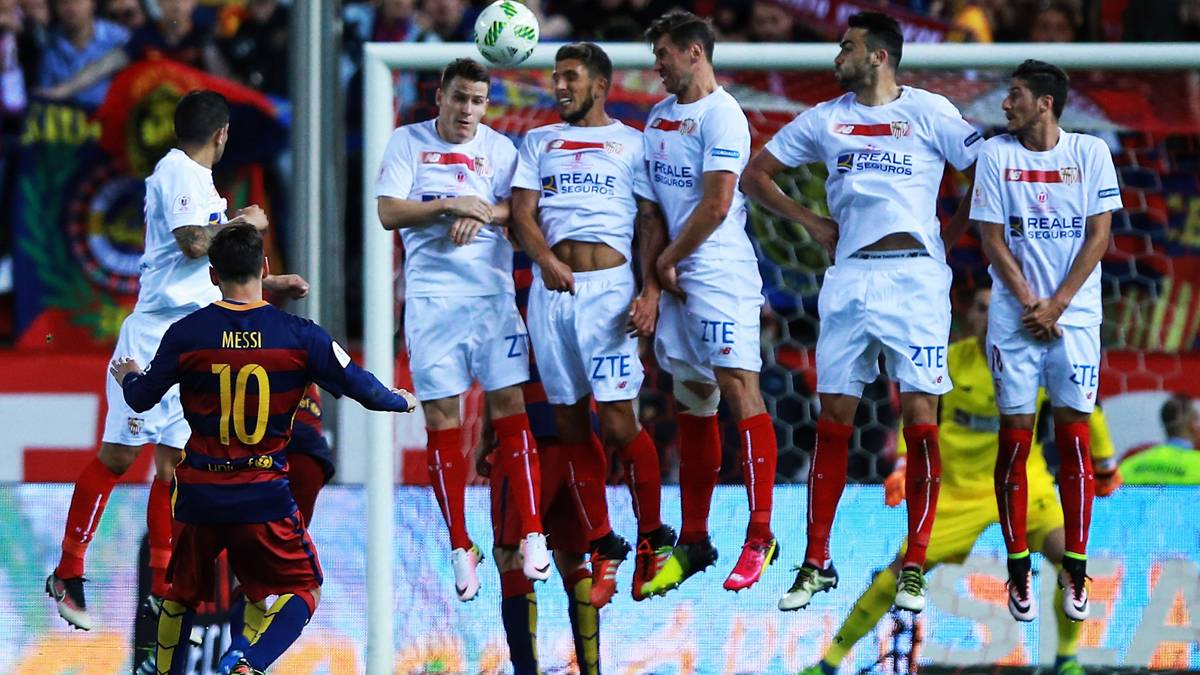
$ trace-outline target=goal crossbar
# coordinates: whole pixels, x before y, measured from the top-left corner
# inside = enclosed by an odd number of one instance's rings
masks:
[[[394,383],[395,345],[393,235],[380,226],[372,186],[394,123],[394,90],[391,77],[392,69],[434,71],[465,55],[478,56],[472,43],[367,43],[364,56],[363,241],[363,263],[364,364],[385,383]],[[906,44],[903,61],[905,69],[1011,69],[1032,55],[1065,68],[1120,70],[1152,69],[1157,70],[1200,69],[1200,43],[1108,43],[1060,44],[1023,43],[1017,44]],[[367,674],[384,675],[392,674],[394,657],[393,588],[395,458],[393,420],[387,413],[367,413],[368,470],[367,475]],[[831,70],[837,47],[832,44],[728,44],[717,44],[713,60],[720,69],[761,70]],[[601,43],[616,69],[649,69],[653,64],[652,52],[645,43]],[[557,45],[541,44],[518,69],[551,69]]]

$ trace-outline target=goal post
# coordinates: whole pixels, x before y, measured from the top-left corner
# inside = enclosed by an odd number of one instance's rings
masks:
[[[411,43],[368,43],[365,47],[364,68],[363,229],[363,283],[364,351],[366,367],[387,384],[395,383],[395,318],[393,234],[380,227],[372,185],[396,117],[391,70],[436,71],[453,59],[465,56],[480,58],[472,43],[415,44]],[[1153,70],[1200,69],[1200,43],[1108,44],[907,44],[904,51],[903,69],[1011,69],[1031,55],[1068,69]],[[367,595],[368,601],[367,672],[372,675],[392,673],[394,657],[393,587],[395,463],[392,416],[384,413],[367,413]],[[837,48],[834,44],[756,44],[718,43],[714,60],[721,70],[789,71],[831,69]],[[650,69],[653,54],[645,43],[601,43],[617,69]],[[528,60],[512,69],[550,69],[558,44],[540,44]]]

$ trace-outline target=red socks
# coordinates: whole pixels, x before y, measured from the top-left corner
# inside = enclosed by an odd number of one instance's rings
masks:
[[[931,530],[933,526],[940,489],[941,465],[938,438],[938,426],[934,424],[905,426],[903,431],[908,451],[905,481],[908,528],[908,543],[903,565],[924,568]]]
[[[773,486],[775,481],[778,451],[776,438],[771,417],[764,412],[739,422],[738,427],[743,456],[743,473],[750,511],[747,539],[754,538],[769,540],[773,538],[770,526],[772,507]]]
[[[288,476],[291,493],[304,520],[306,527],[311,527],[317,495],[324,485],[325,477],[323,468],[312,456],[301,453],[288,454]]]
[[[708,533],[707,523],[712,495],[717,483],[721,462],[721,441],[717,417],[713,415],[702,417],[681,413],[677,415],[680,462],[679,475],[682,511],[682,523],[679,544],[695,543],[704,540]]]
[[[84,559],[87,548],[94,535],[112,490],[119,478],[97,458],[93,458],[77,478],[67,517],[60,561],[54,574],[62,579],[81,577],[84,573]]]
[[[1002,428],[999,433],[999,446],[994,475],[994,486],[1003,536],[1007,551],[1010,556],[1028,552],[1027,527],[1028,490],[1026,467],[1032,443],[1033,430]]]
[[[1087,421],[1056,425],[1055,437],[1060,459],[1058,478],[1065,523],[1065,551],[1077,558],[1085,558],[1095,489],[1090,444],[1090,431]]]
[[[562,451],[566,454],[569,482],[580,520],[587,530],[587,537],[589,542],[599,539],[612,531],[608,515],[605,487],[605,478],[607,474],[607,459],[605,451],[597,438],[593,435],[588,443],[565,443],[561,445]]]
[[[657,449],[647,431],[643,428],[620,453],[629,487],[638,524],[638,533],[647,533],[661,527],[660,509],[661,501],[661,473]]]
[[[161,598],[166,596],[169,585],[166,579],[166,571],[171,557],[173,520],[170,484],[155,477],[151,482],[146,514],[148,530],[149,564],[151,571],[151,593]]]
[[[439,430],[427,429],[428,441],[426,458],[432,487],[449,531],[452,549],[468,549],[472,544],[465,527],[465,487],[467,472],[466,462],[462,450],[462,428]]]
[[[817,428],[817,439],[812,454],[808,486],[807,543],[805,560],[823,570],[829,562],[829,539],[837,507],[846,482],[848,466],[848,446],[854,427],[818,419]]]
[[[500,463],[509,482],[512,498],[518,510],[523,535],[533,532],[543,532],[539,509],[540,490],[541,480],[539,459],[535,440],[526,414],[522,413],[492,420],[492,424],[499,443],[496,453],[496,459]]]

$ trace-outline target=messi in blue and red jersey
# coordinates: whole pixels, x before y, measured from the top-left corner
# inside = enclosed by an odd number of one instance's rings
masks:
[[[174,498],[175,518],[184,525],[175,540],[167,575],[172,585],[159,616],[157,663],[160,673],[182,673],[186,658],[173,659],[180,636],[190,634],[190,618],[197,603],[211,599],[215,583],[213,561],[224,550],[248,600],[257,603],[272,595],[279,596],[266,614],[272,618],[242,656],[248,668],[265,669],[296,639],[314,611],[323,577],[316,551],[289,488],[287,451],[293,420],[311,382],[337,396],[348,395],[372,410],[408,412],[416,403],[409,393],[384,387],[373,375],[357,366],[328,333],[314,323],[275,308],[261,299],[261,278],[265,271],[261,235],[251,227],[225,227],[214,238],[208,254],[224,298],[183,318],[168,329],[150,366],[142,373],[134,361],[114,361],[112,372],[122,385],[126,402],[135,410],[149,410],[174,385],[179,384],[181,404],[192,432],[175,473]]]

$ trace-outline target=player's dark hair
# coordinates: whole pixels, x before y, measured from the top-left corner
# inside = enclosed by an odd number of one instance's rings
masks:
[[[207,143],[215,133],[229,123],[230,117],[229,104],[224,96],[212,90],[194,90],[183,96],[176,105],[174,116],[174,129],[177,142],[183,145],[202,145]]]
[[[1168,437],[1179,431],[1181,425],[1187,422],[1189,414],[1193,408],[1193,398],[1185,393],[1174,393],[1164,403],[1159,414]]]
[[[854,14],[848,20],[848,27],[866,30],[867,36],[866,41],[868,49],[872,51],[882,49],[887,52],[889,62],[894,70],[898,70],[901,61],[904,41],[903,34],[899,24],[896,19],[884,13],[867,11]]]
[[[667,12],[652,22],[645,32],[645,38],[652,44],[664,36],[669,37],[672,43],[679,48],[685,48],[697,43],[701,46],[708,61],[712,63],[716,35],[710,21],[685,10],[674,9]]]
[[[611,83],[613,68],[611,60],[604,50],[596,44],[591,42],[578,42],[561,46],[556,53],[555,60],[559,61],[571,59],[580,61],[587,69],[592,77],[602,76]]]
[[[1069,88],[1069,78],[1064,70],[1054,65],[1034,59],[1028,59],[1013,71],[1012,78],[1021,80],[1036,98],[1048,95],[1052,97],[1052,110],[1056,120],[1061,118],[1067,100]]]
[[[447,89],[452,80],[456,77],[468,82],[490,82],[490,73],[487,67],[481,63],[469,58],[458,58],[448,64],[442,71],[440,85],[443,90]]]
[[[264,257],[263,250],[263,239],[261,233],[251,225],[231,225],[220,229],[213,238],[208,251],[209,260],[220,281],[231,283],[245,283],[261,275]]]

